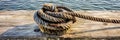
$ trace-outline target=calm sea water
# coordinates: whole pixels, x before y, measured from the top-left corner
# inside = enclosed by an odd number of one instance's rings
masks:
[[[120,0],[0,0],[0,10],[37,10],[41,8],[44,3],[53,3],[57,5],[63,5],[75,10],[120,10]]]

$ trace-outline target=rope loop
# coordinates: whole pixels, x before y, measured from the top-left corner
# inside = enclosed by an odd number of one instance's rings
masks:
[[[44,31],[44,32],[48,33],[52,33],[51,32],[50,30],[54,30],[53,32],[53,34],[55,30],[57,30],[59,31],[57,32],[61,32],[65,30],[68,30],[69,29],[71,24],[75,22],[76,22],[76,18],[74,17],[77,17],[89,20],[102,22],[113,23],[120,23],[120,20],[119,19],[115,19],[103,18],[99,18],[91,16],[85,15],[78,13],[74,12],[70,9],[66,7],[62,6],[56,6],[52,4],[44,4],[43,7],[34,14],[34,18],[35,22],[39,25],[43,25],[43,27],[42,27]],[[72,23],[69,22],[73,21],[72,22]],[[55,33],[57,34],[56,31]],[[63,30],[61,31],[59,30]]]

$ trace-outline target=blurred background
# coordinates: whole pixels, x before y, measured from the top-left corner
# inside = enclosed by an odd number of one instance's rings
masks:
[[[37,10],[41,8],[44,3],[54,3],[54,4],[66,6],[72,9],[77,10],[120,10],[120,0],[0,0],[0,10]]]

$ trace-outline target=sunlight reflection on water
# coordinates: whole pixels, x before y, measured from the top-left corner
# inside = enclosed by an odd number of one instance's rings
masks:
[[[59,5],[63,5],[75,10],[120,10],[120,0],[73,0],[75,1],[71,0],[0,0],[0,10],[37,10],[41,8],[42,6],[42,4],[47,3],[53,3]]]

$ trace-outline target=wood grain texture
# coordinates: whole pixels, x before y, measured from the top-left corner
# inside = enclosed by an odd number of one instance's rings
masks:
[[[97,38],[104,37],[116,37],[120,36],[120,24],[107,23],[92,21],[79,18],[77,18],[77,22],[73,24],[70,31],[66,34],[58,36],[54,35],[42,34],[44,33],[38,32],[34,32],[34,29],[37,28],[38,28],[36,24],[33,19],[33,14],[34,14],[36,10],[29,11],[27,10],[20,10],[16,11],[0,11],[0,20],[1,18],[0,23],[0,28],[1,26],[0,31],[0,33],[2,37],[13,37],[11,36],[19,37],[23,36],[28,37],[59,37],[70,38],[85,37],[93,37]],[[77,11],[77,12],[87,15],[91,15],[95,17],[102,17],[114,19],[120,19],[120,11]]]

